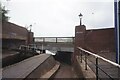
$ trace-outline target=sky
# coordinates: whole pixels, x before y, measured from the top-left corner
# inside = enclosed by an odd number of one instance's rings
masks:
[[[32,31],[34,32],[34,36],[37,37],[71,37],[75,36],[75,26],[79,25],[80,23],[79,16],[78,16],[81,12],[83,16],[82,19],[82,24],[84,24],[85,25],[87,29],[94,29],[109,28],[114,27],[114,7],[113,0],[6,0],[8,1],[2,0],[3,6],[4,4],[9,11],[8,15],[10,18],[10,20],[9,21],[18,25],[25,27],[29,29],[30,27],[28,26],[32,25]]]

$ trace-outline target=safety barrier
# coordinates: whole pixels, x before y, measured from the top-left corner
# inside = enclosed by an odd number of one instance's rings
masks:
[[[119,73],[120,75],[119,70],[120,72],[120,65],[107,59],[96,54],[86,50],[80,47],[77,48],[80,50],[80,61],[82,64],[83,57],[84,55],[85,65],[85,70],[87,70],[88,60],[87,62],[88,58],[87,59],[88,55],[91,55],[95,57],[95,65],[96,69],[95,70],[96,74],[95,72],[96,76],[96,80],[100,79],[99,78],[99,70],[103,72],[105,74],[112,80],[115,80],[113,79],[115,78],[113,78],[105,71],[99,66],[100,62],[98,61],[99,59],[103,60],[103,61],[108,63],[116,67],[117,67],[118,71],[118,77],[116,78],[115,79],[118,79],[120,78]],[[114,73],[114,72],[113,71],[113,73]]]
[[[70,43],[74,43],[74,38],[76,37],[35,37],[35,42],[52,42],[57,43],[61,42]]]

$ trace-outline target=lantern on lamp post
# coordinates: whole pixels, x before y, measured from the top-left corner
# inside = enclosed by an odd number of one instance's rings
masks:
[[[80,27],[82,24],[82,19],[83,15],[81,13],[78,15],[80,19]]]

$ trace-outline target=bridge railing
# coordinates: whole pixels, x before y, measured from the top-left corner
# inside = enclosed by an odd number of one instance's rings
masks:
[[[99,80],[100,79],[99,75],[101,71],[103,73],[107,76],[109,77],[107,78],[111,78],[109,79],[114,80],[115,78],[115,80],[120,78],[120,65],[103,57],[91,52],[80,47],[78,47],[78,48],[80,52],[80,60],[81,64],[83,59],[85,62],[85,70],[87,70],[87,65],[89,65],[88,61],[90,61],[88,57],[89,56],[91,55],[92,56],[95,58],[94,63],[93,62],[92,63],[92,67],[93,65],[94,64],[95,68],[94,66],[95,70],[96,71],[94,71],[96,75],[96,80]],[[100,60],[104,61],[102,62],[108,62],[103,64],[106,65],[104,67],[108,66],[111,68],[109,70],[113,69],[114,68],[118,69],[117,70],[117,72],[113,71],[115,72],[112,71],[112,73],[116,73],[118,73],[114,75],[118,75],[116,76],[118,77],[114,78],[110,75],[111,74],[109,71],[109,74],[102,68],[103,65]],[[107,65],[107,63],[113,66],[115,67],[110,67],[111,66]],[[83,57],[84,55],[84,59]]]
[[[35,37],[35,42],[53,42],[57,43],[60,42],[70,42],[74,43],[74,37]]]

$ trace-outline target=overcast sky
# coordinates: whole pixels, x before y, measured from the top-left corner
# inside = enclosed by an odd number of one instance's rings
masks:
[[[107,28],[115,27],[114,26],[114,15],[113,0],[12,0],[5,2],[5,0],[1,2],[3,2],[3,3],[9,11],[10,21],[11,22],[20,25],[24,27],[26,26],[27,27],[32,24],[32,31],[33,31],[35,36],[43,37],[44,36],[55,36],[53,37],[60,36],[70,36],[70,37],[74,36],[75,30],[75,26],[79,25],[79,18],[78,16],[81,12],[83,15],[82,23],[86,26],[87,29]]]

